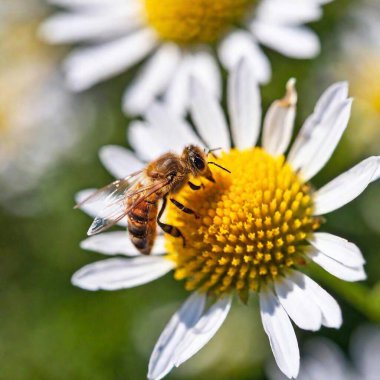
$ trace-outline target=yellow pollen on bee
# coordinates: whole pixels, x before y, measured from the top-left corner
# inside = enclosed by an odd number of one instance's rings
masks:
[[[147,23],[154,29],[161,39],[182,44],[213,43],[236,24],[242,24],[253,8],[257,0],[153,0],[141,0],[143,3],[143,9]]]
[[[186,239],[186,246],[182,245],[182,239],[167,236],[168,257],[176,263],[175,279],[184,280],[186,289],[192,290],[196,289],[218,295],[236,290],[242,299],[246,300],[249,291],[258,291],[262,284],[284,274],[285,271],[301,262],[307,237],[320,227],[320,220],[312,216],[313,205],[310,187],[302,181],[282,156],[274,158],[259,147],[242,151],[234,150],[223,154],[217,161],[232,172],[229,174],[213,167],[214,183],[204,181],[204,189],[195,191],[186,186],[175,196],[177,200],[196,212],[200,218],[181,212],[172,204],[168,205],[166,222],[179,228]]]

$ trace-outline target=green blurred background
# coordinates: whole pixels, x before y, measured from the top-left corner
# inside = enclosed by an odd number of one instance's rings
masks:
[[[125,291],[91,293],[73,287],[70,282],[71,275],[84,264],[100,259],[100,255],[81,251],[78,243],[85,238],[90,219],[79,211],[73,210],[75,193],[83,188],[100,186],[112,180],[97,158],[98,149],[105,144],[126,144],[125,135],[128,121],[120,110],[120,101],[124,86],[133,72],[116,78],[67,102],[59,100],[54,120],[60,112],[68,114],[54,131],[49,130],[49,118],[37,119],[34,126],[15,134],[12,113],[21,113],[27,91],[34,97],[36,93],[35,83],[47,80],[59,81],[58,65],[67,49],[47,47],[35,38],[37,25],[52,10],[41,2],[29,0],[0,0],[0,99],[0,150],[0,183],[1,187],[0,208],[0,379],[22,380],[65,379],[91,380],[144,379],[151,350],[164,325],[187,295],[169,275],[156,283]],[[275,99],[281,96],[288,77],[295,76],[300,97],[298,108],[297,129],[311,111],[320,93],[332,82],[345,79],[352,83],[351,94],[357,98],[349,128],[332,159],[313,182],[318,187],[366,156],[380,152],[380,82],[380,75],[372,76],[373,97],[366,95],[368,71],[364,64],[372,65],[380,73],[379,46],[367,39],[365,23],[358,17],[371,3],[362,1],[337,0],[326,6],[324,19],[312,25],[321,38],[323,48],[321,56],[312,61],[294,61],[266,49],[273,66],[272,83],[262,88],[264,110]],[[323,329],[316,334],[305,333],[297,329],[300,346],[313,335],[329,336],[346,351],[352,330],[365,321],[380,322],[380,183],[371,185],[360,198],[329,216],[325,228],[354,242],[361,247],[367,261],[368,282],[358,284],[347,284],[317,270],[313,276],[336,297],[343,309],[344,325],[339,331]],[[263,334],[257,309],[257,299],[253,297],[247,308],[236,301],[228,321],[209,345],[181,368],[172,372],[167,379],[265,379],[264,364],[271,356],[267,340]],[[32,157],[36,151],[40,152],[55,139],[59,153],[46,152],[48,159],[43,170],[35,169]],[[28,88],[12,91],[21,71],[32,64],[36,65]],[[23,183],[24,172],[38,171],[35,182]],[[61,137],[74,136],[62,149]],[[351,44],[353,33],[362,43]]]

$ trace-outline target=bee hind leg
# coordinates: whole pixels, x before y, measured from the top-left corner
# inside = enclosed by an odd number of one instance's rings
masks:
[[[186,245],[186,240],[181,231],[177,227],[161,222],[160,219],[166,207],[167,203],[167,199],[166,195],[163,199],[163,203],[157,217],[157,223],[160,228],[166,233],[174,237],[178,238],[182,238],[183,242],[183,247],[187,246]]]
[[[188,208],[179,202],[172,198],[170,200],[178,209],[187,214],[194,215],[196,219],[199,219],[200,217],[196,212]]]

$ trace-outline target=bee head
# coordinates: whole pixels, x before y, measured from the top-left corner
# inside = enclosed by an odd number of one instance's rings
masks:
[[[190,168],[191,172],[195,177],[202,176],[212,182],[215,182],[210,169],[208,166],[207,157],[206,153],[197,146],[191,145],[185,148],[183,152],[183,156]]]

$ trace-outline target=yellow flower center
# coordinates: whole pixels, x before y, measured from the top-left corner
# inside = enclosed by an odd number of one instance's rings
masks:
[[[205,188],[194,192],[187,186],[174,198],[199,214],[199,219],[180,211],[173,204],[168,207],[167,222],[181,229],[187,241],[184,247],[181,239],[168,237],[167,244],[170,259],[176,262],[175,279],[185,280],[186,289],[191,290],[197,289],[217,295],[236,290],[241,298],[246,302],[250,290],[258,291],[262,283],[282,275],[286,269],[303,263],[303,248],[306,244],[305,238],[320,226],[320,221],[312,216],[313,205],[309,186],[302,181],[282,156],[275,158],[259,148],[242,151],[234,150],[223,154],[218,163],[231,170],[231,174],[217,169],[213,170],[216,183],[204,183]]]
[[[254,4],[258,0],[142,0],[144,3],[145,14],[148,24],[152,26],[163,40],[171,41],[182,44],[211,43],[215,41],[231,28],[235,24],[241,24],[252,9]]]

